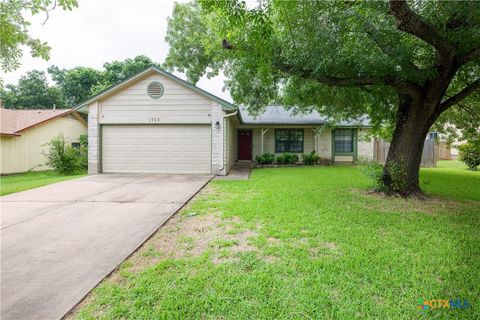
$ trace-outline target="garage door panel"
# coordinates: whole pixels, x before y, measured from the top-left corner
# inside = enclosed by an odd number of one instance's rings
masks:
[[[209,125],[103,125],[102,130],[102,156],[103,172],[182,173],[211,173],[211,137]]]

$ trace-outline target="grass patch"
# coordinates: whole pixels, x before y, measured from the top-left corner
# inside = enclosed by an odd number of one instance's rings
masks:
[[[480,233],[480,205],[470,188],[478,185],[479,173],[465,174],[460,168],[422,169],[422,184],[426,192],[437,198],[425,201],[390,198],[367,194],[369,183],[358,167],[277,168],[254,170],[249,181],[214,180],[184,211],[173,218],[116,272],[93,291],[72,317],[80,319],[305,319],[416,319],[421,318],[450,319],[478,319],[480,315],[477,307],[480,288]],[[416,305],[419,299],[467,299],[474,307],[467,309],[419,310]]]
[[[64,176],[54,172],[55,171],[31,171],[33,172],[28,172],[10,175],[0,176],[0,195],[5,195],[35,188],[62,181],[78,178],[86,175],[86,173],[78,174],[76,175]]]
[[[421,187],[427,195],[434,196],[439,196],[445,198],[456,200],[467,200],[480,201],[480,171],[474,171],[468,170],[466,166],[460,161],[437,161],[437,168],[425,168],[420,171],[421,183]]]
[[[467,166],[462,162],[457,160],[438,160],[437,163],[437,168],[447,169],[448,168],[453,169],[457,169],[468,170]]]

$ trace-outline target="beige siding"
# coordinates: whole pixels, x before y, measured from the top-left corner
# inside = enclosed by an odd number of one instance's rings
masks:
[[[317,148],[316,150],[318,155],[323,159],[331,159],[332,155],[332,130],[329,128],[324,128],[319,131],[317,138]]]
[[[263,153],[274,153],[277,155],[280,155],[280,153],[275,153],[275,131],[275,127],[266,127],[262,128],[253,128],[252,148],[253,160],[258,155],[262,154],[262,147],[261,138],[262,130],[269,130],[264,134],[263,141]],[[304,153],[308,153],[313,150],[317,151],[315,147],[314,131],[309,127],[304,129]],[[298,154],[301,159],[301,153],[298,153]],[[294,126],[289,128],[295,128]]]
[[[75,118],[67,116],[52,120],[24,131],[21,136],[13,137],[1,137],[1,174],[20,172],[24,172],[30,170],[45,170],[49,168],[44,165],[45,158],[42,152],[47,150],[46,144],[54,137],[62,133],[67,141],[72,142],[79,142],[79,135],[87,133],[87,128],[85,124]]]
[[[338,162],[353,162],[353,156],[335,156],[335,160],[333,161]]]
[[[159,74],[153,74],[137,81],[131,85],[100,101],[99,118],[99,124],[147,124],[152,123],[159,124],[210,124],[211,118],[211,110],[213,102],[209,99],[178,83]],[[150,82],[155,80],[160,81],[164,87],[164,93],[162,97],[158,99],[153,99],[148,96],[147,91],[147,87]]]
[[[360,160],[373,160],[374,152],[374,139],[370,137],[366,137],[369,131],[369,129],[359,129],[358,132],[358,147],[357,158]]]
[[[263,130],[259,128],[255,128],[253,129],[252,130],[252,157],[254,161],[256,159],[254,158],[258,155],[261,155],[261,130]],[[266,151],[266,149],[264,149],[264,152],[273,152],[271,151]],[[275,130],[272,128],[268,129],[271,130]]]
[[[237,125],[235,119],[232,117],[228,117],[226,123],[226,131],[225,129],[226,135],[225,139],[226,151],[225,153],[226,157],[225,162],[226,168],[227,173],[235,162],[237,157],[236,138],[236,129]]]

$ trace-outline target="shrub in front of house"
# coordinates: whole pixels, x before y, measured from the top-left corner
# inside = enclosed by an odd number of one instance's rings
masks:
[[[275,155],[271,153],[264,153],[264,154],[256,156],[255,161],[259,164],[263,165],[267,164],[271,164],[273,163],[275,159]]]
[[[465,163],[470,170],[477,170],[478,166],[480,166],[480,141],[470,141],[466,143],[459,146],[459,150],[460,160]]]
[[[371,163],[365,164],[362,168],[363,172],[371,182],[374,190],[381,191],[385,191],[384,189],[383,178],[383,169],[384,169],[383,165],[373,162],[369,162]]]
[[[80,146],[77,151],[78,153],[78,162],[79,168],[83,170],[87,170],[88,166],[88,138],[86,134],[82,134],[84,135],[80,135],[79,142],[80,140]]]
[[[70,175],[78,172],[82,170],[82,162],[79,149],[82,147],[76,148],[72,147],[64,137],[62,133],[52,139],[49,143],[47,143],[48,148],[48,152],[43,154],[46,156],[46,165],[50,167],[55,171],[60,174],[65,175]]]
[[[316,153],[314,149],[312,152],[303,154],[302,157],[303,163],[306,165],[313,165],[317,164],[319,160],[319,156]]]
[[[404,189],[405,185],[405,181],[406,172],[404,168],[405,166],[403,162],[397,162],[389,161],[384,165],[388,167],[389,175],[388,177],[385,176],[384,171],[384,166],[380,164],[373,162],[363,167],[362,170],[371,181],[373,185],[373,189],[380,192],[393,193],[397,193]],[[385,181],[387,177],[389,181],[387,186],[385,186]]]
[[[299,159],[297,154],[287,153],[283,153],[276,158],[276,161],[278,165],[292,165],[296,163]]]

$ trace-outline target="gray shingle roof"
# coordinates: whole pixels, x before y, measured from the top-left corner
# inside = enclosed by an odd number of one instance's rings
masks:
[[[259,125],[324,125],[330,122],[327,116],[323,116],[316,111],[306,114],[296,114],[291,110],[286,110],[281,106],[268,106],[262,114],[257,117],[252,117],[248,112],[245,107],[240,107],[239,110],[244,124]],[[360,119],[352,119],[335,123],[334,124],[338,126],[346,126],[367,127],[371,124],[368,118],[365,117]]]

